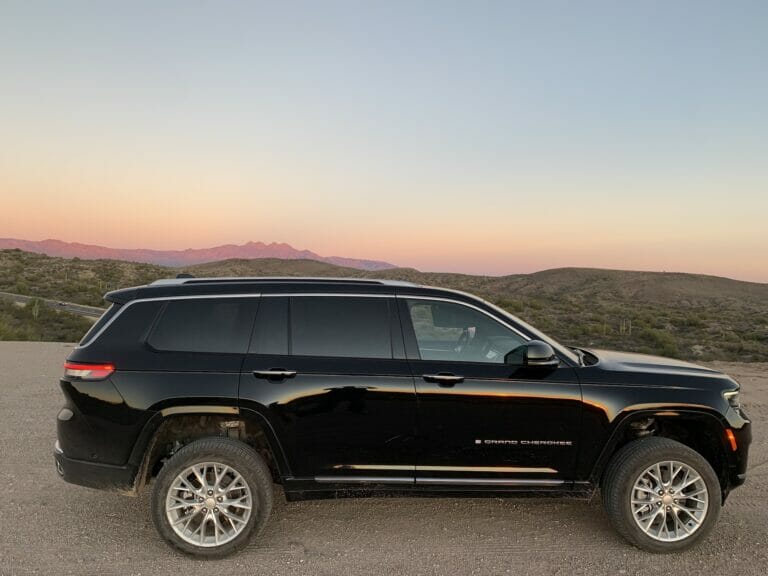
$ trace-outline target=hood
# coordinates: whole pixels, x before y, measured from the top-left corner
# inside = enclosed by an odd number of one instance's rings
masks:
[[[597,365],[604,370],[624,372],[659,373],[697,376],[724,377],[722,373],[716,370],[681,360],[657,356],[606,350],[588,350],[597,357],[599,361]]]

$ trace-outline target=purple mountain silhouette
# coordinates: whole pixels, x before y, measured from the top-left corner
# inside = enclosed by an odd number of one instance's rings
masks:
[[[210,248],[177,250],[129,249],[110,248],[102,246],[68,242],[52,239],[33,241],[9,238],[0,238],[0,249],[16,249],[53,256],[69,258],[76,257],[89,260],[98,259],[111,259],[155,264],[176,267],[230,259],[276,258],[283,259],[306,259],[365,270],[380,270],[397,267],[389,262],[341,257],[336,256],[324,257],[308,250],[298,250],[285,243],[275,243],[251,242],[241,245],[228,244]]]

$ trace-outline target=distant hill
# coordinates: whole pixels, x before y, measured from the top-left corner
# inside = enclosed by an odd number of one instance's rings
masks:
[[[311,260],[237,259],[176,268],[108,260],[91,261],[57,258],[15,250],[0,250],[0,290],[93,305],[104,305],[100,297],[108,290],[144,283],[185,272],[198,276],[316,276],[389,278],[468,291],[491,301],[567,344],[643,352],[697,360],[768,361],[768,284],[752,283],[705,275],[570,268],[498,277],[442,273],[428,273],[402,268],[368,271]]]
[[[324,257],[308,250],[298,250],[285,243],[273,243],[251,242],[241,245],[228,244],[210,248],[178,250],[124,249],[77,243],[72,243],[51,239],[40,241],[33,241],[9,238],[0,238],[0,249],[15,249],[52,256],[90,260],[105,259],[147,263],[173,267],[178,267],[237,258],[242,259],[277,258],[285,260],[306,259],[365,270],[379,270],[396,267],[392,264],[381,261],[349,258],[334,256]]]

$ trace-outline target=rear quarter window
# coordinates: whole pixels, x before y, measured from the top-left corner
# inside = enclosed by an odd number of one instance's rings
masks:
[[[112,318],[114,318],[121,306],[121,304],[114,303],[108,308],[86,333],[81,340],[79,344],[83,346],[96,337]]]
[[[244,354],[247,349],[257,305],[257,300],[253,298],[208,298],[204,299],[184,299],[167,301],[147,341],[152,348],[159,351],[226,353]]]
[[[143,345],[148,332],[163,304],[159,301],[149,301],[147,302],[131,302],[114,307],[115,311],[110,313],[110,318],[106,320],[102,328],[95,330],[93,336],[88,335],[89,340],[83,339],[84,345],[91,345],[97,348],[109,350],[120,349],[135,349]]]

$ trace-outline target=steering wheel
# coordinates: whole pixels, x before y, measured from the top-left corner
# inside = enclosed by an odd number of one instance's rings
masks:
[[[461,354],[469,342],[469,328],[464,328],[462,332],[457,341],[456,345],[454,349],[457,353]]]
[[[496,351],[491,340],[486,340],[483,345],[480,352],[481,357],[486,359],[490,356],[492,352],[496,352]]]

